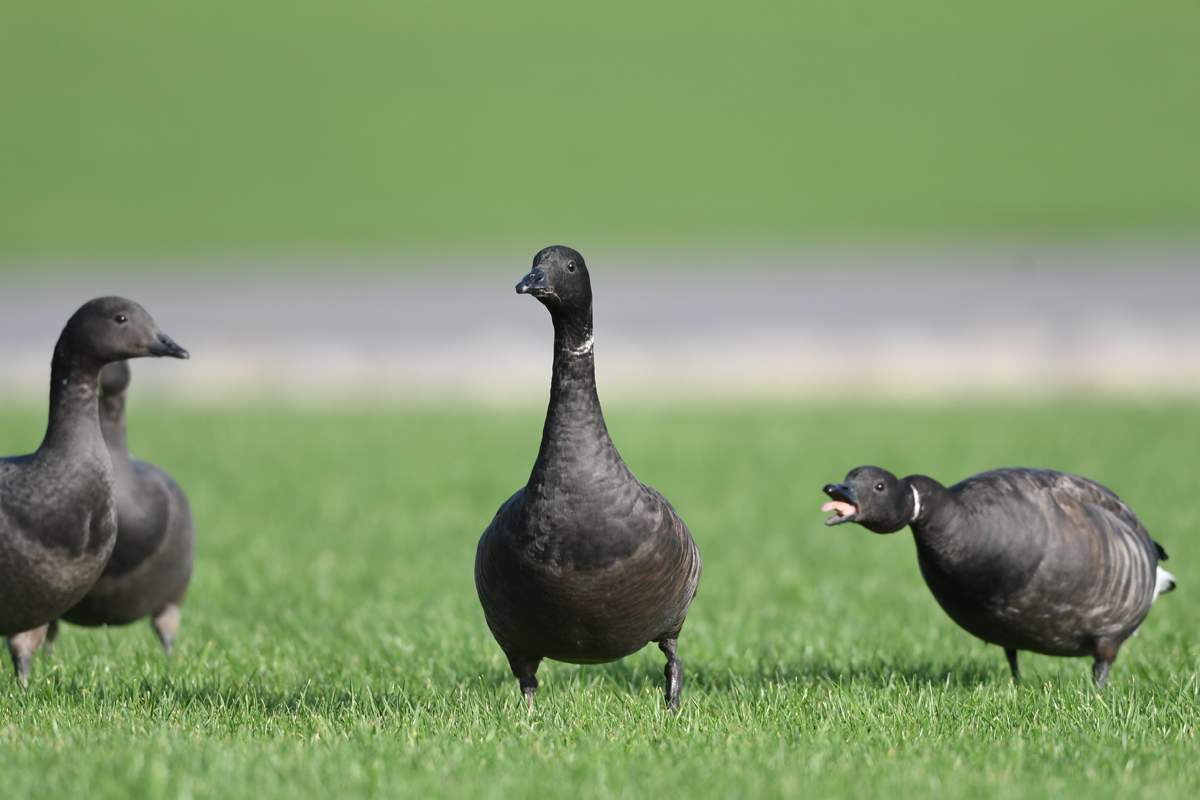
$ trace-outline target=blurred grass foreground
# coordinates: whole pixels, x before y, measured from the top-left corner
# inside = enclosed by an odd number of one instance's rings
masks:
[[[454,241],[481,244],[617,241],[791,240],[810,236],[1192,234],[1200,221],[1200,106],[1192,100],[1200,79],[1200,4],[1178,0],[1137,3],[1025,2],[986,5],[930,0],[906,3],[647,3],[319,2],[22,2],[0,1],[0,261],[50,255],[430,247]]]

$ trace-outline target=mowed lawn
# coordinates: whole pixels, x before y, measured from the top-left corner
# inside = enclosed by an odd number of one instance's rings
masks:
[[[677,719],[662,710],[662,658],[655,647],[605,666],[544,665],[537,713],[529,715],[476,601],[471,571],[476,541],[496,507],[527,478],[540,436],[541,410],[403,409],[364,411],[174,410],[135,398],[129,416],[133,451],[168,468],[190,493],[200,534],[196,570],[174,661],[165,660],[147,624],[101,631],[67,627],[53,656],[36,658],[28,691],[10,682],[0,696],[0,771],[9,797],[152,797],[466,796],[505,797],[793,796],[1190,797],[1200,791],[1197,588],[1200,584],[1200,407],[1077,406],[919,408],[876,406],[695,409],[610,409],[610,430],[637,475],[666,493],[689,524],[706,559],[702,583],[679,645],[685,668],[684,706]],[[920,580],[909,532],[881,538],[855,526],[824,528],[820,487],[862,462],[951,480],[1001,465],[1049,466],[1094,476],[1128,499],[1169,554],[1181,587],[1156,605],[1138,637],[1126,643],[1103,694],[1091,686],[1089,662],[1025,655],[1022,688],[1013,689],[1001,651],[970,638],[944,616]],[[9,407],[0,412],[0,453],[26,452],[39,441],[45,412]]]

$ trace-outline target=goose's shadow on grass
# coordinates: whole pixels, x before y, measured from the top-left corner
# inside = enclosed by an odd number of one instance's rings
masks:
[[[311,684],[300,687],[269,688],[250,682],[231,684],[222,682],[182,683],[165,678],[151,682],[125,683],[89,691],[73,685],[60,686],[55,692],[86,702],[137,709],[142,713],[151,713],[156,706],[206,716],[217,712],[234,716],[242,714],[275,719],[291,719],[303,726],[312,726],[315,714],[333,721],[354,718],[370,721],[405,716],[421,711],[437,710],[450,702],[450,696],[460,688],[447,686],[445,692],[429,691],[417,694],[395,685],[385,688],[364,683],[351,685]]]
[[[1002,673],[994,666],[979,662],[904,662],[850,663],[818,660],[794,664],[779,664],[773,670],[763,669],[758,672],[759,681],[770,683],[795,682],[825,682],[841,685],[861,684],[877,688],[893,686],[974,687],[1011,681],[1006,670]],[[714,686],[723,687],[735,685],[742,676],[728,672],[697,678],[712,680]]]
[[[692,670],[684,660],[684,691],[691,689],[727,693],[787,684],[824,682],[844,686],[858,684],[879,688],[897,685],[970,688],[993,685],[1006,686],[1012,684],[1007,668],[982,661],[848,663],[821,659],[799,663],[768,663],[760,661],[746,664],[744,668],[700,666]],[[556,664],[551,677],[544,669],[539,671],[543,686],[609,683],[625,691],[636,691],[648,686],[660,690],[664,681],[663,667],[646,658],[629,657],[617,662],[588,666],[585,671],[574,665]],[[506,670],[502,674],[490,669],[480,676],[484,682],[500,689],[516,686],[516,679]]]
[[[899,686],[944,688],[957,687],[973,688],[986,685],[1007,684],[1010,680],[1006,670],[1002,673],[995,668],[981,663],[924,662],[878,663],[868,664],[816,660],[795,664],[757,665],[742,672],[732,668],[713,670],[701,668],[693,672],[691,679],[693,685],[716,691],[735,691],[772,685],[826,683],[844,686],[857,684],[877,688]],[[688,678],[685,667],[685,683]]]
[[[459,675],[411,685],[380,679],[336,683],[326,680],[275,687],[266,686],[252,674],[234,682],[217,679],[191,679],[172,676],[114,682],[105,686],[88,688],[66,679],[52,679],[49,684],[32,684],[25,696],[32,701],[41,692],[74,698],[79,701],[149,709],[158,706],[202,711],[244,709],[272,717],[307,717],[313,714],[382,717],[436,709],[473,695],[477,702],[519,693],[516,680],[507,669],[480,663],[474,672],[465,664]],[[798,663],[756,661],[743,665],[684,667],[684,695],[691,692],[734,695],[757,694],[759,690],[825,684],[848,688],[857,685],[879,689],[894,687],[941,689],[1012,686],[1007,670],[981,660],[848,663],[817,659]],[[548,696],[594,689],[630,694],[663,691],[664,676],[658,660],[635,657],[612,663],[585,667],[554,662],[552,668],[540,671],[543,693]]]

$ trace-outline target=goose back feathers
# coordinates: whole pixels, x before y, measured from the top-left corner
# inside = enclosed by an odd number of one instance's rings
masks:
[[[553,379],[540,449],[527,484],[502,505],[478,543],[475,571],[477,590],[488,623],[532,707],[537,666],[543,658],[583,664],[614,661],[657,641],[668,658],[666,702],[674,710],[678,705],[681,667],[675,653],[676,641],[699,582],[701,559],[688,529],[665,497],[639,482],[616,451],[605,424],[595,385],[590,281],[582,256],[567,247],[543,249],[516,292],[532,294],[549,309],[555,329]]]
[[[10,636],[44,626],[79,601],[97,579],[112,552],[117,528],[113,467],[98,424],[98,381],[101,368],[111,361],[144,356],[187,357],[187,352],[159,330],[150,315],[139,305],[123,298],[105,297],[86,303],[71,317],[60,336],[52,357],[49,417],[45,437],[35,453],[0,459],[0,634]]]
[[[921,573],[938,603],[955,622],[977,637],[1005,648],[1016,679],[1016,652],[1022,650],[1061,656],[1093,656],[1095,681],[1103,686],[1120,645],[1136,631],[1158,594],[1174,588],[1174,579],[1157,565],[1167,557],[1128,505],[1102,485],[1077,475],[1041,469],[1000,469],[978,474],[948,488],[933,479],[919,475],[901,479],[878,467],[861,467],[849,472],[844,483],[824,487],[831,500],[824,509],[838,512],[825,523],[856,522],[877,533],[889,533],[912,526]]]

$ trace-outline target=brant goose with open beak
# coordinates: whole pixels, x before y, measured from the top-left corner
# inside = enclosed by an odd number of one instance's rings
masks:
[[[683,669],[676,655],[677,639],[698,585],[702,563],[692,536],[669,502],[653,489],[639,482],[619,455],[607,431],[597,393],[594,371],[591,287],[583,256],[568,247],[550,247],[536,254],[531,272],[515,287],[518,294],[532,294],[550,311],[555,333],[551,394],[539,452],[527,484],[502,505],[478,543],[475,568],[476,587],[489,627],[507,657],[531,711],[537,686],[536,671],[543,658],[582,664],[611,662],[656,642],[667,657],[665,695],[668,710],[678,710]]]
[[[953,620],[973,635],[1004,648],[1015,682],[1018,678],[1017,651],[1024,650],[1050,655],[1094,658],[1093,678],[1103,688],[1120,645],[1136,631],[1158,595],[1175,589],[1175,579],[1157,564],[1168,557],[1127,504],[1102,485],[1077,475],[1042,469],[1007,468],[980,473],[948,488],[921,474],[900,479],[886,470],[866,465],[850,471],[844,482],[823,487],[831,499],[822,510],[835,512],[826,525],[855,522],[876,533],[892,533],[911,526],[921,572],[936,600]]]
[[[0,635],[6,635],[17,675],[24,681],[28,673],[31,653],[46,635],[46,625],[78,602],[95,583],[109,559],[118,533],[113,464],[100,429],[98,414],[100,371],[109,362],[144,356],[189,357],[186,351],[160,330],[148,313],[136,302],[116,297],[104,297],[87,302],[71,317],[60,336],[52,357],[49,416],[45,438],[35,453],[0,459]]]

